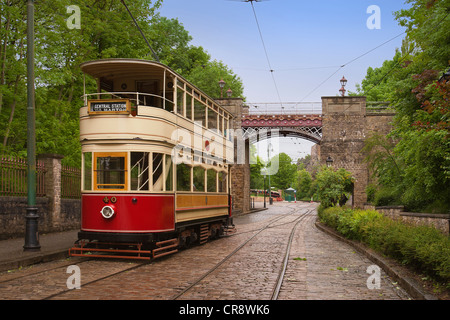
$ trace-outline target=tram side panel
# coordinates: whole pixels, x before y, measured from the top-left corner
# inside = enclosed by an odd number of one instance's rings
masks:
[[[82,197],[82,230],[90,232],[135,233],[157,233],[175,231],[174,199],[174,195],[142,194],[104,194],[84,194]],[[110,207],[113,211],[112,215],[108,217],[111,210],[105,207]]]

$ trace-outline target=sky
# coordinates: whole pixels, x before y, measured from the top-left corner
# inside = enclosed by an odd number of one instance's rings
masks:
[[[322,96],[334,96],[339,94],[340,80],[344,75],[348,82],[345,90],[354,92],[366,75],[368,67],[380,67],[385,60],[392,59],[396,49],[401,47],[404,29],[395,19],[393,12],[408,8],[404,0],[269,0],[253,3],[259,25],[259,30],[251,3],[234,0],[164,0],[160,14],[169,18],[177,18],[193,38],[191,45],[201,46],[216,60],[222,61],[240,77],[244,86],[244,94],[247,103],[320,102]],[[280,148],[281,153],[287,150],[291,158],[303,157],[309,151],[312,144],[302,140],[292,148],[290,137]],[[379,9],[379,16],[373,11],[367,9],[375,4]],[[398,37],[383,45],[382,44],[398,35]],[[372,28],[378,22],[378,28]]]

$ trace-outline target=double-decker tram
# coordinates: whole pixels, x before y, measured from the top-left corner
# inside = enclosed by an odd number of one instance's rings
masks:
[[[97,88],[87,94],[85,81],[84,105],[80,110],[80,137],[82,148],[82,200],[81,229],[76,243],[69,253],[72,257],[88,254],[92,257],[104,257],[150,259],[176,252],[180,248],[218,237],[232,228],[232,223],[229,187],[229,165],[233,160],[233,145],[230,133],[232,115],[199,89],[165,65],[151,61],[131,59],[108,59],[82,63],[81,69],[85,75],[96,80]]]

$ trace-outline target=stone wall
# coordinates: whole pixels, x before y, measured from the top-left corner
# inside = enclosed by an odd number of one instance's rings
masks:
[[[372,205],[365,204],[364,209],[370,209],[375,210],[381,213],[385,216],[390,218],[394,220],[399,220],[412,225],[421,226],[419,225],[431,226],[439,230],[446,235],[450,235],[450,214],[441,214],[419,213],[404,212],[404,206],[380,206],[376,207]]]
[[[322,132],[323,136],[320,146],[320,151],[314,153],[319,155],[320,163],[325,165],[327,157],[331,157],[333,161],[332,166],[335,168],[343,168],[352,173],[355,179],[353,198],[353,206],[362,208],[367,200],[367,196],[365,190],[370,180],[369,170],[366,162],[364,161],[365,155],[361,152],[365,144],[365,140],[373,131],[385,135],[390,132],[393,114],[379,113],[371,114],[366,112],[366,97],[322,97],[323,123]]]
[[[352,173],[355,180],[353,198],[353,206],[358,207],[362,207],[367,200],[365,189],[368,183],[368,173],[367,164],[363,161],[364,157],[361,151],[364,146],[364,141],[366,133],[366,101],[365,97],[322,97],[323,123],[322,133],[323,137],[320,146],[320,163],[325,165],[327,157],[331,157],[333,161],[332,166],[335,168],[343,168]]]
[[[234,163],[230,169],[230,192],[232,199],[232,212],[235,214],[241,214],[249,212],[251,207],[250,186],[250,175],[249,152],[249,146],[248,139],[245,143],[245,164],[236,164],[244,161],[239,161],[243,155],[237,155],[237,141],[235,136],[234,147]],[[222,98],[215,101],[232,113],[234,117],[230,123],[230,128],[235,129],[241,129],[242,115],[244,113],[248,113],[248,108],[245,107],[242,98]]]
[[[40,197],[36,198],[36,204],[38,217],[38,233],[45,233],[56,232],[80,228],[81,214],[81,199],[63,199],[61,191],[61,177],[62,173],[61,160],[64,156],[52,154],[46,154],[44,155],[39,155],[39,159],[42,159],[45,167],[45,197]],[[0,199],[0,240],[18,237],[23,237],[25,234],[25,216],[28,205],[27,197],[2,196]]]
[[[39,215],[38,224],[38,230],[40,234],[76,229],[80,228],[81,214],[81,200],[75,199],[60,199],[61,207],[57,225],[54,222],[53,215],[50,209],[50,199],[46,197],[40,197],[36,199],[37,214]],[[0,197],[0,240],[19,237],[25,236],[25,217],[27,205],[27,197]]]

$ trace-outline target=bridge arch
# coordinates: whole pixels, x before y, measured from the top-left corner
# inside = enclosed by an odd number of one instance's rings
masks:
[[[235,116],[233,123],[233,129],[242,129],[246,147],[245,156],[246,164],[233,164],[231,175],[231,194],[236,198],[234,204],[236,211],[246,212],[250,211],[250,168],[248,160],[248,142],[259,141],[270,138],[275,134],[279,137],[299,137],[318,144],[317,158],[318,164],[325,164],[328,157],[333,158],[333,167],[345,169],[352,173],[356,180],[354,185],[353,202],[354,207],[362,207],[367,199],[365,189],[370,180],[368,168],[361,151],[364,145],[365,138],[372,132],[387,134],[390,130],[394,113],[366,110],[366,97],[322,97],[322,102],[320,108],[316,102],[311,109],[305,109],[307,104],[284,104],[277,110],[273,108],[273,104],[269,104],[265,107],[256,106],[249,112],[252,107],[244,104],[242,99],[223,99],[217,100],[221,105],[228,108]]]

